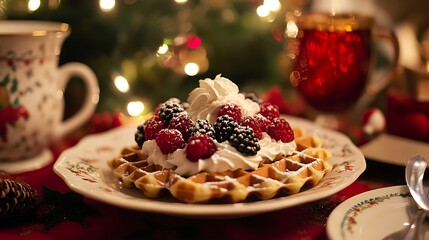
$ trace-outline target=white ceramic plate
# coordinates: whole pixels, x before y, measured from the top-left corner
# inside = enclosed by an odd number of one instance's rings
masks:
[[[383,239],[394,234],[403,229],[409,224],[417,210],[417,206],[410,194],[407,186],[396,186],[373,190],[357,195],[345,201],[335,208],[328,218],[327,227],[327,231],[328,235],[331,240],[378,239]]]
[[[134,139],[135,126],[118,128],[104,133],[88,136],[84,138],[75,146],[64,151],[60,156],[54,166],[54,170],[67,184],[72,190],[90,198],[116,206],[137,210],[184,216],[227,217],[250,215],[281,209],[324,198],[329,196],[352,184],[365,169],[366,163],[363,155],[357,147],[343,134],[327,129],[321,128],[308,121],[302,119],[285,116],[292,126],[299,126],[311,133],[317,135],[323,140],[325,147],[331,151],[333,156],[329,161],[334,167],[332,171],[323,178],[317,186],[294,195],[267,200],[232,204],[189,204],[167,199],[149,199],[136,189],[122,189],[105,162],[118,155],[123,147],[135,144]]]

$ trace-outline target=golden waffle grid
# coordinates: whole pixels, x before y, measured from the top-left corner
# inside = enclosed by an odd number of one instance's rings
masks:
[[[254,196],[258,199],[268,199],[278,196],[289,195],[297,193],[305,186],[314,187],[326,174],[332,170],[332,166],[326,160],[331,157],[330,152],[322,146],[322,142],[316,135],[307,135],[303,129],[294,127],[295,141],[298,149],[294,154],[282,158],[274,162],[266,163],[261,163],[258,169],[251,171],[247,171],[240,169],[223,173],[214,173],[202,172],[189,177],[182,177],[170,169],[163,169],[159,166],[148,162],[137,146],[124,148],[120,156],[108,161],[108,165],[113,171],[115,178],[119,180],[125,188],[139,188],[145,196],[152,198],[158,198],[165,192],[169,192],[173,197],[181,201],[189,203],[222,202],[232,203],[241,202]]]

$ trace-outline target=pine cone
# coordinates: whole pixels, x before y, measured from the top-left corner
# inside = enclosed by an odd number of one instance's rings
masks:
[[[0,179],[0,217],[7,217],[21,215],[25,214],[29,210],[34,208],[36,204],[37,200],[36,196],[36,192],[29,184],[17,182],[13,180],[7,179]]]

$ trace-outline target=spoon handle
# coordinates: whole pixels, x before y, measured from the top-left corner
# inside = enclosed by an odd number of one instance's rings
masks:
[[[412,222],[411,224],[410,222],[409,228],[405,235],[404,235],[402,239],[405,240],[424,240],[425,231],[422,231],[422,227],[424,220],[426,217],[427,212],[423,210],[419,210],[415,216]]]

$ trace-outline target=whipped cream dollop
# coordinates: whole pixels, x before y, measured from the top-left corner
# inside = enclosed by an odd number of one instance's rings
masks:
[[[218,74],[214,80],[208,78],[199,81],[199,87],[193,90],[189,95],[187,101],[190,104],[187,110],[192,120],[203,119],[207,119],[212,125],[216,120],[219,108],[223,105],[229,103],[234,104],[240,107],[242,112],[242,116],[252,116],[257,114],[260,110],[259,104],[256,103],[249,99],[246,99],[242,93],[239,93],[239,89],[237,85],[228,79]]]
[[[211,157],[193,162],[186,158],[186,149],[178,149],[172,153],[168,154],[163,154],[154,140],[148,140],[143,143],[141,152],[148,156],[147,161],[167,169],[172,169],[178,174],[184,176],[190,176],[202,171],[217,172],[233,171],[238,169],[249,170],[256,170],[262,161],[266,162],[275,161],[282,157],[293,154],[297,147],[294,141],[287,143],[273,139],[267,133],[263,133],[261,138],[258,142],[260,146],[260,150],[255,155],[251,156],[244,155],[231,146],[228,141],[218,143],[215,139],[213,140],[217,147],[217,151]],[[253,116],[259,113],[260,108],[258,104],[249,99],[245,99],[245,96],[239,92],[238,86],[228,79],[219,75],[213,80],[207,78],[199,81],[199,87],[193,90],[189,95],[188,100],[189,106],[186,110],[194,121],[198,119],[207,119],[212,125],[216,120],[220,106],[228,103],[232,103],[240,107],[242,111],[242,116]]]
[[[174,167],[175,166],[166,161],[168,157],[168,155],[162,153],[162,152],[156,143],[155,140],[146,140],[142,146],[142,153],[147,156],[146,162],[151,163],[152,163],[160,166],[164,168],[170,169]]]

